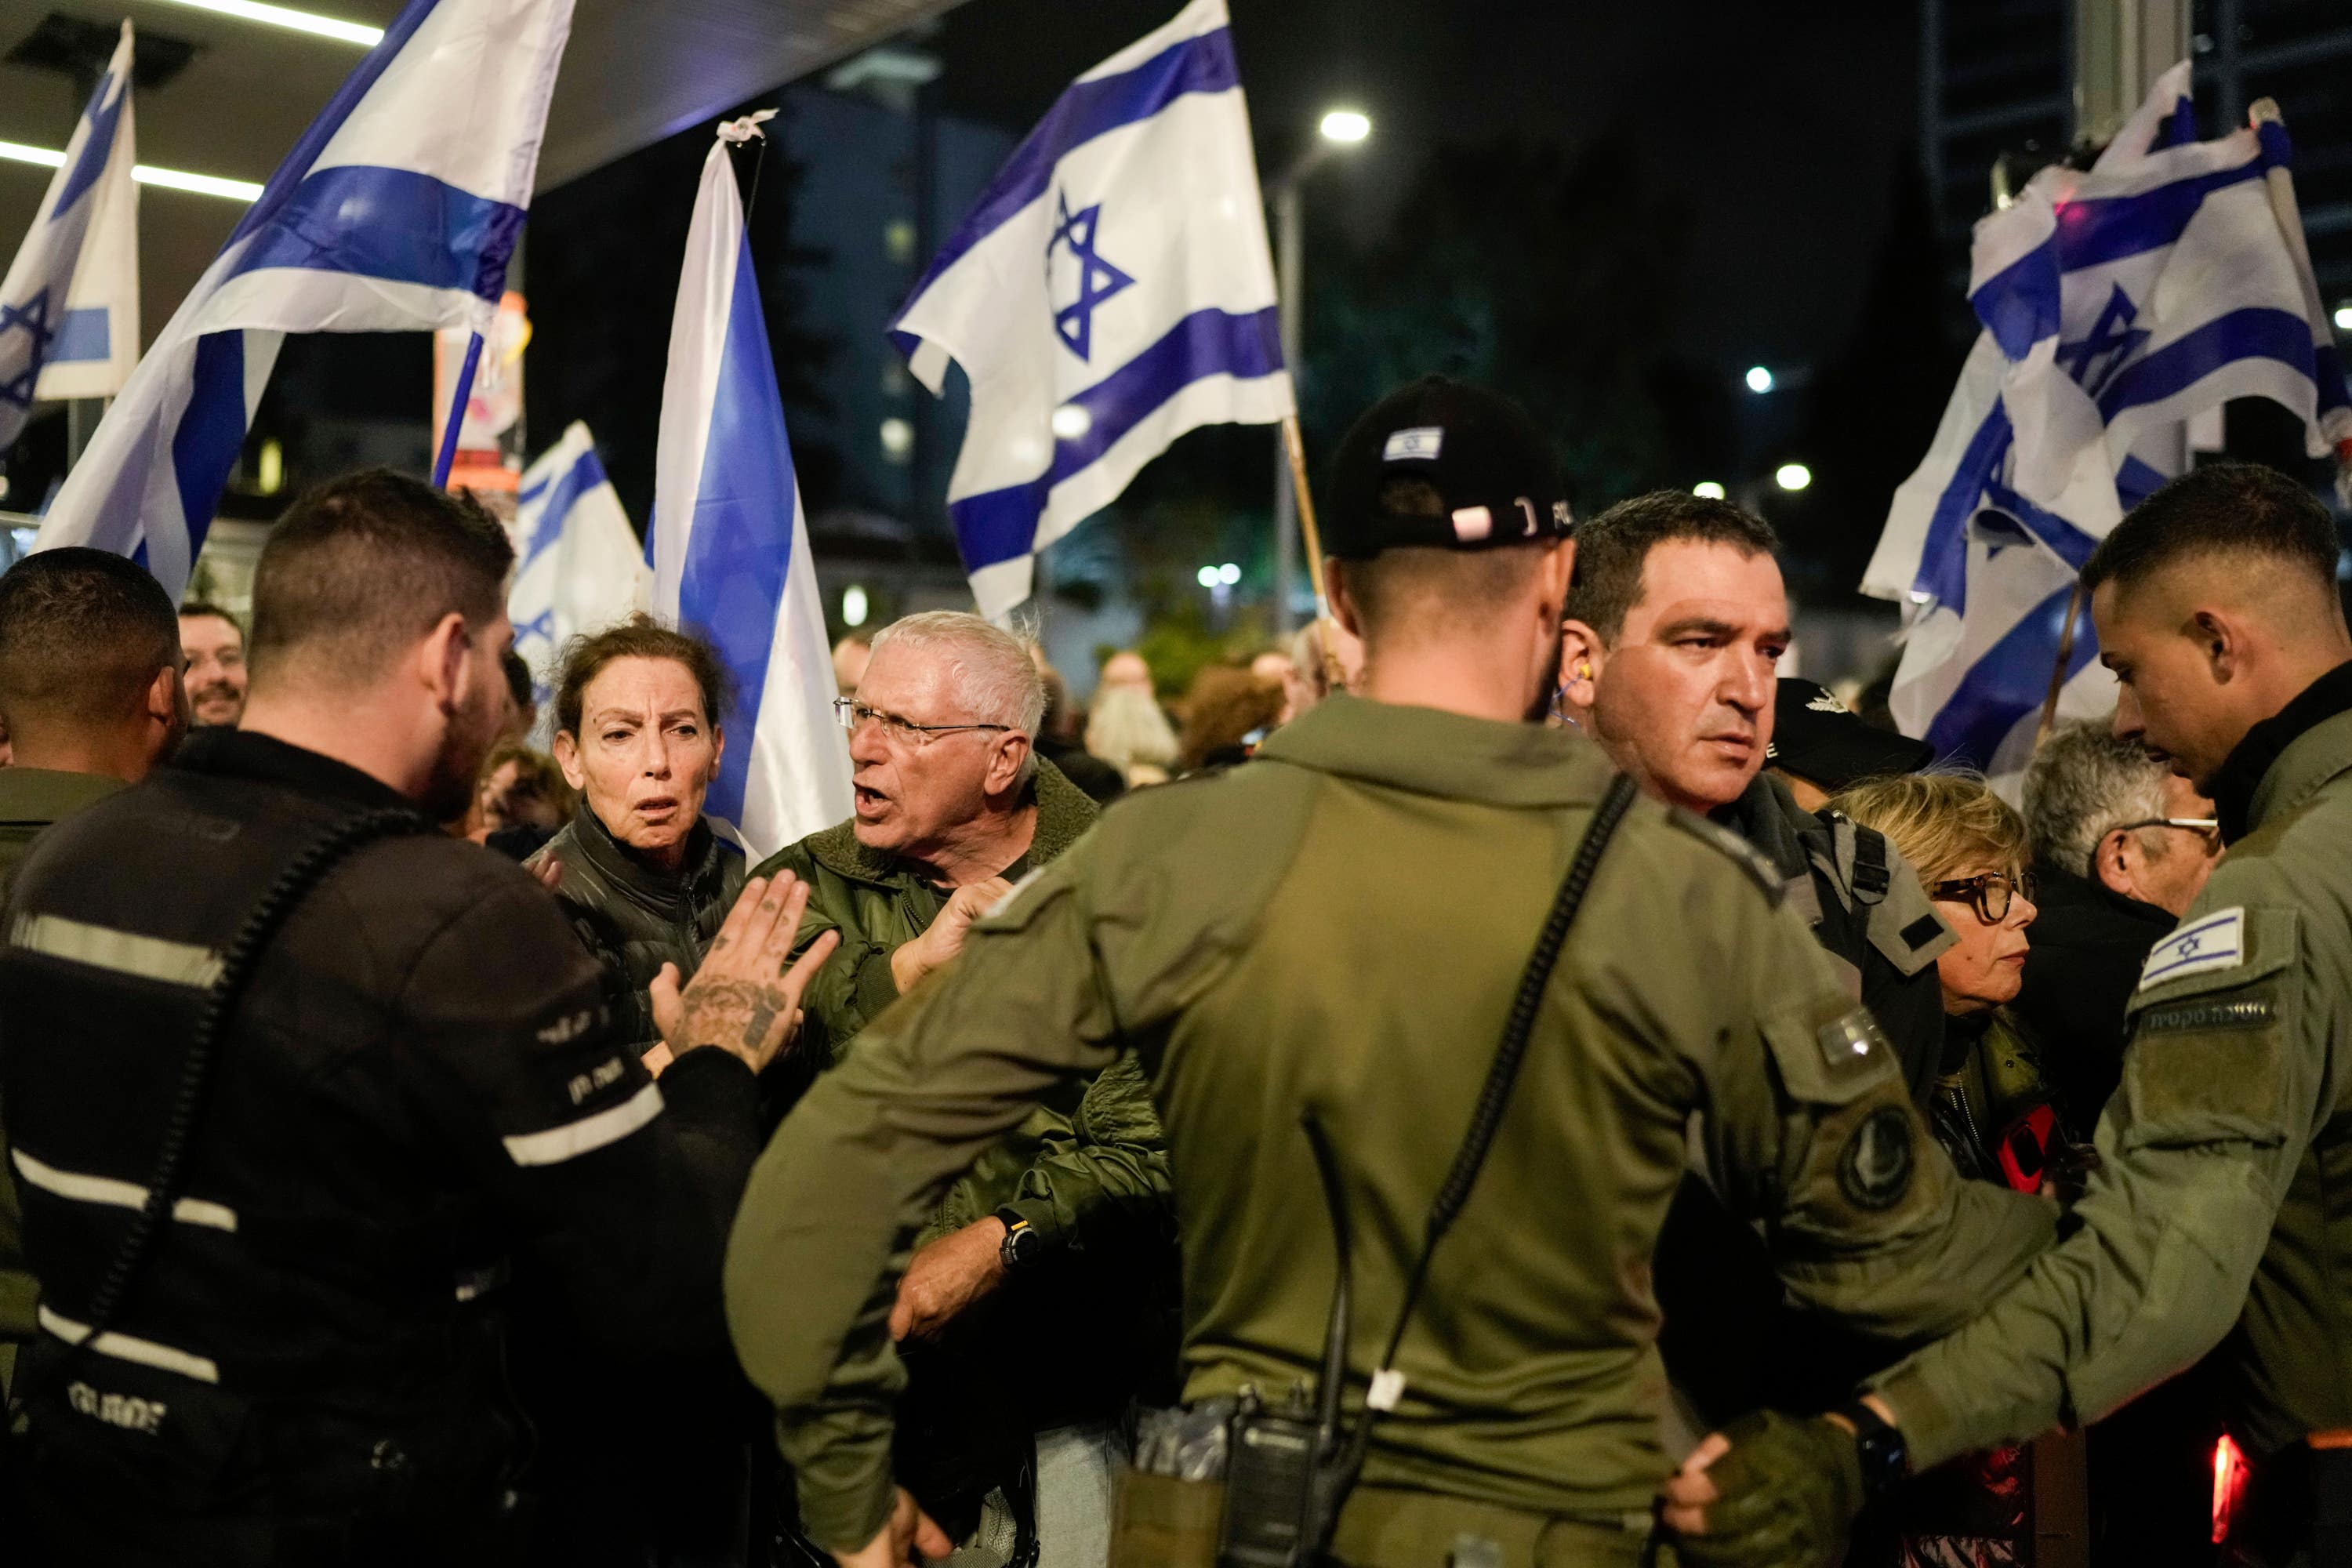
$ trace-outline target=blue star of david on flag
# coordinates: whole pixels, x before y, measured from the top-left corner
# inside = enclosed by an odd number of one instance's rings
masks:
[[[33,401],[39,373],[56,331],[48,321],[48,292],[44,289],[21,306],[0,303],[0,341],[13,331],[23,331],[30,340],[30,351],[25,361],[26,368],[17,376],[0,382],[0,402],[20,409],[28,409]]]
[[[2053,357],[2094,399],[2098,397],[2151,335],[2148,331],[2133,327],[2139,310],[2120,284],[2116,284],[2086,339],[2060,344]]]
[[[1076,266],[1077,293],[1076,300],[1055,312],[1055,328],[1061,341],[1082,360],[1090,360],[1093,312],[1098,305],[1135,284],[1136,279],[1098,256],[1097,239],[1103,203],[1098,202],[1072,214],[1066,192],[1057,192],[1057,220],[1045,254],[1050,282],[1056,252],[1066,248]]]

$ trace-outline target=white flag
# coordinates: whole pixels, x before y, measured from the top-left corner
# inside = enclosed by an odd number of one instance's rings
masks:
[[[729,145],[757,132],[749,116],[724,128],[704,164],[677,302],[660,417],[652,540],[655,613],[712,641],[736,680],[735,698],[723,717],[724,751],[705,806],[709,815],[730,821],[755,859],[850,816],[853,808],[847,742],[831,710],[835,691],[824,613]]]
[[[1291,382],[1281,358],[1275,281],[1252,143],[1223,0],[1193,0],[1169,24],[1078,79],[1018,149],[931,265],[890,329],[918,378],[937,394],[951,358],[971,378],[971,419],[948,493],[961,552],[982,613],[999,618],[1031,595],[1034,553],[1115,500],[1139,470],[1184,432],[1207,424],[1276,422],[1296,412]]]
[[[544,740],[551,734],[552,716],[548,708],[554,667],[564,645],[577,636],[610,626],[649,605],[650,574],[619,498],[604,469],[586,426],[577,421],[521,478],[514,529],[518,564],[509,597],[509,616],[515,628],[514,647],[531,669]]]
[[[117,47],[66,150],[25,240],[0,287],[0,452],[16,439],[35,399],[105,396],[119,391],[139,353],[134,118],[131,88],[134,45],[131,23],[124,21]]]

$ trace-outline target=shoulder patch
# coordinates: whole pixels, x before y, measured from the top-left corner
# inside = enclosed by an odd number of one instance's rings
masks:
[[[1742,869],[1776,908],[1785,894],[1784,882],[1777,868],[1763,853],[1735,833],[1684,807],[1671,807],[1668,817],[1674,825],[1725,855]]]
[[[2180,928],[2151,949],[2136,989],[2141,990],[2200,973],[2239,967],[2245,963],[2245,908],[2239,906],[2204,916]]]

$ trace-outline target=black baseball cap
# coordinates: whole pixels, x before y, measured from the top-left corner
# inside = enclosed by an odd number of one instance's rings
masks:
[[[1784,677],[1777,684],[1773,736],[1766,750],[1766,763],[1834,792],[1864,780],[1911,773],[1927,767],[1936,757],[1932,745],[1873,727],[1850,710],[1832,691],[1815,682]]]
[[[1570,536],[1573,522],[1552,443],[1520,407],[1497,393],[1433,375],[1392,394],[1359,419],[1342,442],[1334,468],[1321,540],[1327,553],[1347,559],[1367,559],[1386,549],[1412,546],[1475,550]]]

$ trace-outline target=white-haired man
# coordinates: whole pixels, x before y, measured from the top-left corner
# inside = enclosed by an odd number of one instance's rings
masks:
[[[889,1322],[911,1369],[901,1427],[920,1436],[900,1460],[951,1536],[1018,1537],[1014,1558],[1034,1539],[1043,1568],[1095,1568],[1108,1556],[1109,1475],[1125,1403],[1172,1366],[1173,1225],[1164,1148],[1146,1084],[1131,1056],[1030,1120],[953,1186],[919,1238]],[[1057,857],[1095,824],[1100,809],[1034,748],[1046,694],[1026,643],[975,615],[934,611],[900,619],[877,634],[854,695],[837,701],[853,757],[856,816],[782,851],[754,875],[791,868],[813,889],[799,940],[806,945],[837,931],[844,949],[806,998],[800,1087],[844,1058],[857,1033],[902,994],[958,954],[972,921],[1002,900],[1017,879]],[[782,1296],[761,1310],[790,1317],[796,1303]]]

